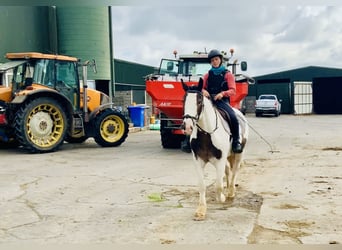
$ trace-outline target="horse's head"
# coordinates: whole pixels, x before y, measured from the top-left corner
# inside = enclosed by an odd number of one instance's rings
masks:
[[[203,108],[203,96],[202,94],[203,80],[201,77],[197,86],[189,86],[184,83],[182,79],[181,81],[184,89],[186,93],[185,92],[184,101],[184,106],[183,121],[184,133],[189,136],[192,132],[195,125],[198,120]]]

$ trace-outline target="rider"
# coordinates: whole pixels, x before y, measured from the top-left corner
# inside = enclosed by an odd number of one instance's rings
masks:
[[[204,96],[208,97],[213,96],[214,103],[216,107],[225,111],[229,114],[232,125],[232,148],[233,152],[237,153],[241,153],[243,149],[241,144],[239,140],[239,124],[235,112],[229,104],[229,97],[236,94],[236,85],[234,76],[223,65],[223,56],[218,50],[214,49],[209,52],[208,57],[209,62],[212,67],[203,77],[203,87],[202,92]]]

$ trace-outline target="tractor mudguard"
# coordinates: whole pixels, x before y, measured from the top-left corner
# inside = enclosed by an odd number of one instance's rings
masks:
[[[117,112],[121,113],[121,111],[115,108],[111,108],[114,106],[114,103],[107,103],[99,106],[95,109],[89,114],[89,120],[93,120],[99,112],[100,112],[108,108],[109,108]]]

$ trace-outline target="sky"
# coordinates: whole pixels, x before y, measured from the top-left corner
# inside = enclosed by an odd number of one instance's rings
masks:
[[[194,51],[209,51],[214,48],[223,51],[229,51],[232,47],[235,51],[234,58],[248,63],[247,75],[256,76],[308,66],[316,66],[342,68],[342,6],[327,6],[315,3],[311,6],[307,5],[292,4],[284,6],[280,5],[258,4],[246,5],[246,1],[236,1],[236,3],[215,4],[215,2],[203,4],[181,4],[175,5],[149,4],[124,6],[125,5],[112,6],[113,20],[113,41],[115,58],[152,66],[158,67],[161,58],[174,58],[173,51],[177,50],[178,54],[188,54]]]

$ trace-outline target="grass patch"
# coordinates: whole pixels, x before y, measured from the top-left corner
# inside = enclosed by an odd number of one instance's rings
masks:
[[[148,195],[148,197],[149,201],[154,202],[161,202],[166,200],[161,193],[152,193]]]

